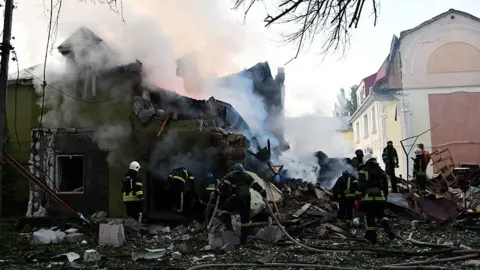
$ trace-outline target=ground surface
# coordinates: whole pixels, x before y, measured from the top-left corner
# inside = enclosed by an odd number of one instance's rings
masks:
[[[287,243],[280,245],[273,245],[257,240],[247,246],[228,252],[201,251],[202,247],[207,245],[206,235],[201,233],[194,234],[189,240],[172,239],[171,234],[153,236],[143,235],[130,236],[125,247],[117,248],[101,247],[97,245],[96,235],[93,233],[84,235],[88,244],[63,244],[39,246],[34,246],[30,243],[29,236],[34,228],[24,228],[23,232],[13,231],[13,224],[2,224],[0,235],[0,269],[69,269],[73,268],[98,269],[186,269],[192,266],[210,263],[255,263],[257,259],[273,252],[278,252],[277,257],[271,262],[280,263],[310,263],[366,269],[378,269],[385,265],[409,261],[439,258],[443,256],[418,256],[386,255],[364,254],[355,252],[343,253],[313,253]],[[475,249],[480,249],[479,232],[457,229],[450,226],[418,225],[416,229],[412,228],[411,222],[404,219],[397,218],[392,220],[396,232],[402,237],[406,238],[414,231],[413,238],[425,242],[453,244],[457,246],[465,245]],[[313,247],[346,247],[369,248],[375,247],[387,250],[396,250],[419,251],[431,249],[416,246],[404,240],[395,240],[391,243],[381,232],[379,244],[375,246],[361,242],[347,241],[330,234],[326,239],[320,239],[315,233],[314,227],[302,231],[294,236],[301,242]],[[132,251],[144,248],[172,248],[172,244],[177,245],[173,251],[180,250],[184,251],[182,258],[178,260],[173,259],[170,253],[161,259],[132,261]],[[63,259],[56,263],[52,257],[67,252],[75,252],[82,256],[86,249],[96,249],[102,256],[102,260],[94,263],[83,263],[82,258],[71,264]],[[450,269],[478,269],[477,266],[469,266],[463,261],[452,263],[443,263],[437,266],[446,267]],[[252,269],[250,267],[229,269]]]

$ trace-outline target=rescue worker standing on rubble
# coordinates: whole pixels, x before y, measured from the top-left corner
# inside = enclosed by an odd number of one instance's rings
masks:
[[[333,188],[333,200],[339,202],[339,208],[337,214],[337,218],[345,220],[349,229],[351,228],[353,215],[353,211],[358,189],[358,183],[357,179],[353,176],[349,170],[344,170],[341,176],[337,180]]]
[[[426,172],[426,169],[431,159],[430,154],[429,152],[424,149],[424,145],[421,143],[417,145],[420,150],[421,150],[422,154],[424,157],[424,166]]]
[[[426,192],[426,182],[427,178],[426,171],[425,158],[420,148],[416,148],[414,151],[415,155],[414,162],[414,166],[413,175],[415,178],[417,184],[418,190],[418,192],[423,196]]]
[[[393,193],[398,193],[397,181],[395,173],[395,168],[399,167],[398,163],[399,163],[398,155],[396,150],[393,145],[393,141],[388,141],[387,143],[387,147],[385,147],[382,154],[382,158],[385,165],[385,171],[388,176],[389,176]]]
[[[376,222],[375,218],[380,222],[391,240],[395,239],[395,234],[391,231],[390,223],[384,212],[388,190],[388,181],[385,172],[380,167],[375,157],[369,154],[364,157],[365,164],[359,173],[359,190],[357,194],[360,195],[361,201],[361,208],[365,214],[365,230],[366,228],[365,238],[375,245],[377,243]]]
[[[234,165],[234,171],[230,173],[218,187],[217,191],[221,197],[223,202],[220,208],[220,219],[225,225],[228,230],[233,230],[231,215],[235,212],[239,212],[242,224],[246,224],[250,223],[251,198],[250,189],[251,188],[259,192],[264,199],[267,197],[267,193],[245,170],[242,164],[238,163]],[[242,245],[246,243],[247,235],[247,228],[242,226],[240,241]]]
[[[128,172],[124,176],[122,188],[123,199],[128,217],[129,217],[139,222],[142,222],[143,212],[143,185],[141,180],[138,176],[138,172],[140,168],[140,164],[136,161],[130,163]]]
[[[173,203],[173,210],[183,214],[186,210],[190,210],[191,203],[194,197],[190,198],[194,192],[194,177],[185,167],[180,167],[172,171],[168,177],[171,184],[171,189],[174,200]]]

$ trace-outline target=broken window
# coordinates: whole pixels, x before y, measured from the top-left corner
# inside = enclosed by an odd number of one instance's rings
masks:
[[[57,189],[59,193],[83,193],[84,187],[84,157],[81,155],[58,155],[56,165],[57,170],[56,177],[56,183]]]

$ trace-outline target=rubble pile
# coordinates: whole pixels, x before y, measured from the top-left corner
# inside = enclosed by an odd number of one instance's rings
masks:
[[[380,231],[379,245],[375,246],[363,239],[363,213],[354,213],[354,229],[348,230],[344,222],[336,219],[337,203],[333,202],[330,190],[300,181],[294,181],[280,186],[283,200],[271,200],[268,207],[275,215],[275,219],[263,212],[252,217],[252,223],[242,225],[238,216],[232,219],[234,231],[226,231],[225,225],[214,218],[209,231],[205,230],[205,225],[195,221],[188,224],[141,224],[131,219],[110,219],[104,211],[94,214],[91,218],[98,230],[71,228],[61,230],[57,228],[40,228],[21,233],[4,228],[0,237],[0,259],[3,264],[24,269],[54,268],[67,266],[73,268],[167,268],[188,269],[194,266],[207,269],[214,268],[213,264],[244,266],[249,269],[260,265],[269,266],[316,268],[323,266],[335,269],[342,267],[349,269],[412,269],[424,265],[432,265],[438,269],[477,269],[479,264],[480,246],[477,241],[478,213],[472,210],[457,211],[456,199],[447,196],[428,200],[417,197],[413,191],[402,194],[389,194],[386,214],[392,220],[394,232],[399,236],[392,242]],[[240,227],[247,227],[251,232],[246,246],[238,246]],[[456,211],[452,214],[438,206],[440,202],[452,202]],[[442,219],[442,211],[450,214],[450,218]],[[478,194],[478,190],[472,188],[473,194]],[[473,199],[476,195],[465,194]],[[282,226],[288,234],[283,233]]]

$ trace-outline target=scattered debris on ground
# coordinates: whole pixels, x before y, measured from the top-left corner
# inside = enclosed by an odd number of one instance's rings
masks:
[[[332,195],[329,190],[297,181],[281,187],[283,199],[282,204],[277,205],[280,214],[276,213],[276,218],[290,236],[285,235],[274,219],[263,212],[255,216],[250,224],[240,224],[237,217],[232,219],[234,231],[226,231],[223,224],[214,219],[208,232],[205,225],[195,221],[185,225],[159,224],[142,224],[130,219],[110,219],[104,211],[94,214],[91,219],[96,225],[96,230],[75,226],[64,228],[33,228],[25,225],[20,232],[14,230],[15,223],[3,221],[0,236],[0,264],[14,268],[31,269],[68,267],[89,269],[96,268],[154,268],[207,269],[223,264],[231,269],[260,267],[320,268],[319,264],[334,269],[434,269],[421,267],[433,266],[437,269],[477,269],[480,264],[480,245],[477,240],[480,227],[478,205],[480,188],[471,185],[464,191],[453,183],[446,189],[439,188],[439,182],[430,181],[427,198],[420,197],[406,180],[402,180],[404,189],[402,194],[389,194],[386,214],[391,220],[398,239],[391,241],[380,231],[378,245],[372,245],[363,238],[363,213],[354,213],[354,229],[348,230],[345,223],[335,219],[338,203],[331,201]],[[251,231],[247,245],[239,246],[240,227],[246,227]],[[274,203],[270,201],[270,211],[277,212]]]

